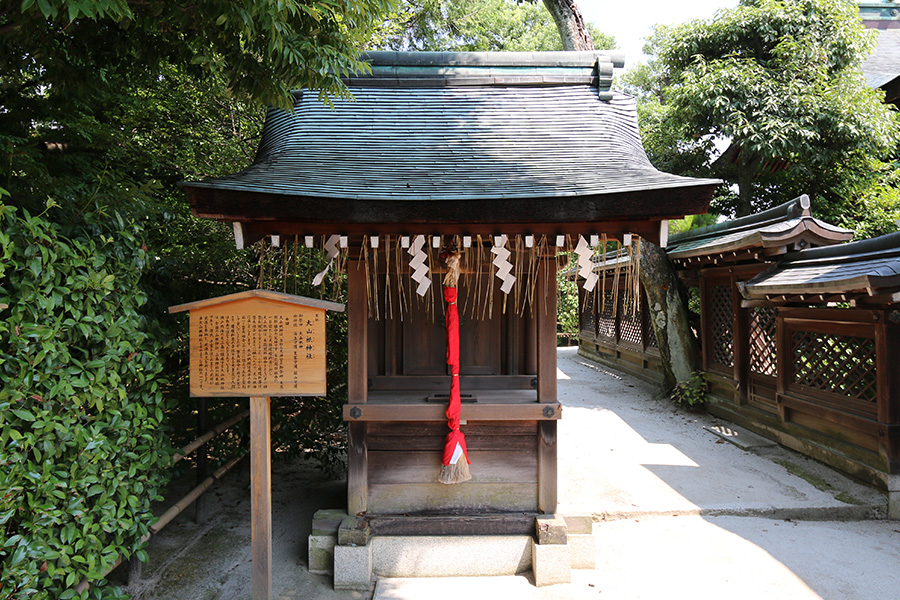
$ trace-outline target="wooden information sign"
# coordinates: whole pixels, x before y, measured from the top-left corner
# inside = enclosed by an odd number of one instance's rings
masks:
[[[271,455],[270,398],[276,396],[322,395],[326,393],[326,373],[325,314],[327,310],[343,312],[344,305],[264,290],[254,290],[171,307],[170,313],[190,311],[190,392],[192,396],[250,396],[250,412],[252,600],[272,600],[271,485]]]
[[[190,392],[192,396],[270,396],[324,395],[326,391],[326,357],[325,332],[326,310],[343,311],[344,305],[264,290],[254,290],[172,307],[169,312],[190,311]]]

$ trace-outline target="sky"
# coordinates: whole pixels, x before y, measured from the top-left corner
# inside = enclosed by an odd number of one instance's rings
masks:
[[[676,24],[699,18],[710,18],[718,9],[731,8],[738,4],[738,0],[644,0],[633,5],[628,0],[576,0],[586,20],[594,23],[602,32],[614,35],[620,50],[625,53],[625,70],[646,60],[642,52],[644,39],[652,33],[652,26],[659,23]]]

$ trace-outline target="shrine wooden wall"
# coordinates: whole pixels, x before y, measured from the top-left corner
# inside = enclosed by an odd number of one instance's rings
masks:
[[[537,453],[537,423],[533,421],[471,421],[463,426],[469,451],[471,480],[462,484],[448,485],[436,482],[441,468],[440,462],[447,430],[446,423],[436,422],[392,423],[370,423],[368,430],[368,501],[368,512],[393,514],[413,511],[423,513],[536,512],[538,476]]]
[[[365,324],[365,352],[355,360],[365,363],[365,379],[351,375],[366,390],[349,396],[358,411],[349,413],[350,433],[349,511],[365,514],[371,517],[396,515],[429,516],[520,514],[556,510],[556,421],[559,409],[555,394],[555,277],[546,279],[543,297],[553,296],[547,307],[548,324],[529,305],[517,310],[517,302],[528,303],[525,295],[503,297],[487,267],[479,278],[470,273],[460,279],[461,391],[463,395],[463,431],[466,436],[472,480],[450,485],[439,483],[442,453],[448,428],[443,416],[447,401],[433,396],[449,393],[450,383],[446,362],[446,333],[439,276],[433,278],[435,304],[413,298],[402,315],[395,312],[400,300],[396,277],[373,306],[365,290],[366,280],[349,267],[351,331],[354,325],[353,308],[365,311],[365,320],[356,316],[357,328]],[[552,383],[545,377],[544,406],[539,403],[539,330],[542,324],[552,343]],[[475,287],[482,289],[482,302],[474,307]],[[478,411],[479,417],[466,420],[467,411]],[[494,289],[485,304],[484,289]],[[555,262],[542,267],[555,270]],[[524,288],[531,282],[520,281]]]
[[[698,291],[702,366],[712,400],[707,407],[710,412],[821,460],[872,484],[885,487],[886,476],[900,474],[900,396],[897,392],[897,352],[900,327],[889,309],[840,308],[828,307],[742,306],[737,284],[748,280],[765,267],[757,264],[706,269],[692,282]],[[632,315],[625,311],[614,316],[587,301],[581,315],[581,353],[636,374],[648,375],[658,364],[658,353],[648,335],[646,315]],[[640,337],[634,324],[644,323]]]
[[[534,316],[529,306],[523,311],[516,311],[512,300],[507,297],[505,310],[503,295],[494,284],[490,307],[473,302],[475,276],[469,275],[461,279],[459,287],[461,375],[474,376],[503,376],[527,374],[536,375]],[[434,302],[413,298],[408,310],[402,315],[391,313],[384,298],[379,299],[379,319],[370,313],[368,320],[368,377],[442,376],[447,374],[446,355],[446,327],[444,317],[444,303],[440,296],[439,281],[436,277],[434,286],[438,286]],[[479,286],[492,286],[490,274],[483,274]],[[397,284],[392,287],[393,307],[398,307]]]

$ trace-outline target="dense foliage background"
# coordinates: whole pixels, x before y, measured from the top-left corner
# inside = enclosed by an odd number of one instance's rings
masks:
[[[194,436],[195,402],[186,395],[186,324],[166,313],[170,305],[256,287],[261,278],[259,249],[235,251],[230,226],[192,218],[177,182],[238,171],[252,160],[264,107],[290,104],[289,90],[300,86],[342,95],[338,74],[363,67],[356,54],[392,3],[386,0],[197,3],[189,1],[131,3],[118,0],[29,0],[0,4],[0,303],[9,306],[0,310],[0,527],[0,597],[57,599],[76,596],[73,588],[84,579],[96,580],[119,556],[141,555],[141,539],[153,519],[149,505],[164,493],[172,447]],[[286,406],[285,414],[308,423],[280,427],[296,452],[313,446],[308,406]],[[242,450],[240,431],[213,446],[210,456],[217,461]],[[240,400],[212,402],[211,424],[234,411]],[[122,593],[98,581],[82,597],[113,598]],[[324,445],[333,445],[333,430],[323,429]],[[289,438],[294,428],[306,434]]]
[[[150,503],[159,498],[171,452],[164,431],[166,400],[162,392],[162,348],[142,310],[148,297],[139,289],[148,254],[140,239],[140,226],[121,214],[97,212],[99,200],[95,196],[78,216],[75,226],[67,227],[0,203],[0,280],[4,281],[2,302],[10,304],[0,324],[0,342],[4,349],[0,361],[0,438],[2,469],[0,524],[2,528],[3,592],[6,597],[74,597],[73,587],[85,577],[97,578],[123,554],[127,556],[137,550],[151,520]],[[47,210],[67,212],[59,206]]]
[[[868,87],[861,70],[862,63],[874,47],[877,33],[863,28],[856,3],[842,0],[743,0],[736,8],[717,12],[713,17],[672,27],[658,26],[644,51],[656,58],[628,72],[622,79],[625,90],[638,96],[642,136],[650,158],[658,168],[678,174],[720,177],[727,182],[714,203],[714,210],[728,216],[741,216],[769,208],[805,193],[811,196],[816,216],[858,230],[860,238],[896,230],[894,222],[900,215],[897,188],[898,115],[892,106],[885,105],[883,91]]]

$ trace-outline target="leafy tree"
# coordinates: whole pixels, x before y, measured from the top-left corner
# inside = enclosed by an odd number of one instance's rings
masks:
[[[397,50],[456,51],[532,51],[563,50],[563,44],[553,20],[547,10],[534,1],[498,0],[401,0],[398,10],[386,19],[379,34],[369,43],[369,47]],[[597,48],[610,49],[615,47],[615,38],[599,31],[593,24],[588,24]]]
[[[37,65],[41,71],[31,75],[47,85],[84,91],[108,82],[123,69],[149,75],[162,63],[182,65],[194,75],[218,74],[235,95],[246,96],[263,103],[290,107],[290,90],[300,87],[331,92],[341,90],[339,74],[363,67],[357,59],[358,49],[381,14],[392,8],[391,0],[300,1],[295,0],[273,3],[263,0],[242,0],[234,2],[199,2],[192,0],[129,2],[122,0],[24,0],[20,3],[5,2],[0,13],[0,72],[11,73]]]
[[[873,45],[873,36],[862,27],[855,3],[829,0],[745,0],[737,8],[718,12],[712,19],[695,21],[681,26],[657,29],[647,49],[657,53],[656,61],[627,77],[626,86],[642,95],[648,148],[659,166],[675,166],[672,171],[699,174],[705,169],[739,187],[739,197],[729,202],[723,197],[719,208],[740,216],[762,210],[804,192],[824,201],[828,209],[819,214],[839,217],[858,197],[847,193],[871,185],[872,159],[889,155],[897,144],[898,119],[884,103],[882,93],[867,86],[860,71],[861,62]],[[709,165],[714,139],[729,140],[733,146],[727,156]]]
[[[254,0],[221,3],[106,0],[26,0],[0,4],[0,195],[0,303],[8,305],[0,320],[0,462],[4,466],[0,482],[0,590],[9,598],[68,598],[82,578],[95,579],[121,555],[140,554],[141,540],[153,518],[148,507],[165,482],[168,457],[167,422],[175,416],[167,399],[176,396],[161,375],[177,362],[181,333],[163,313],[167,305],[256,285],[258,257],[252,251],[235,252],[228,227],[190,217],[177,181],[237,171],[251,159],[263,106],[289,104],[289,90],[300,85],[332,94],[344,93],[338,75],[361,67],[356,52],[391,0],[290,1],[276,3]],[[122,593],[99,584],[81,597],[118,598]]]

